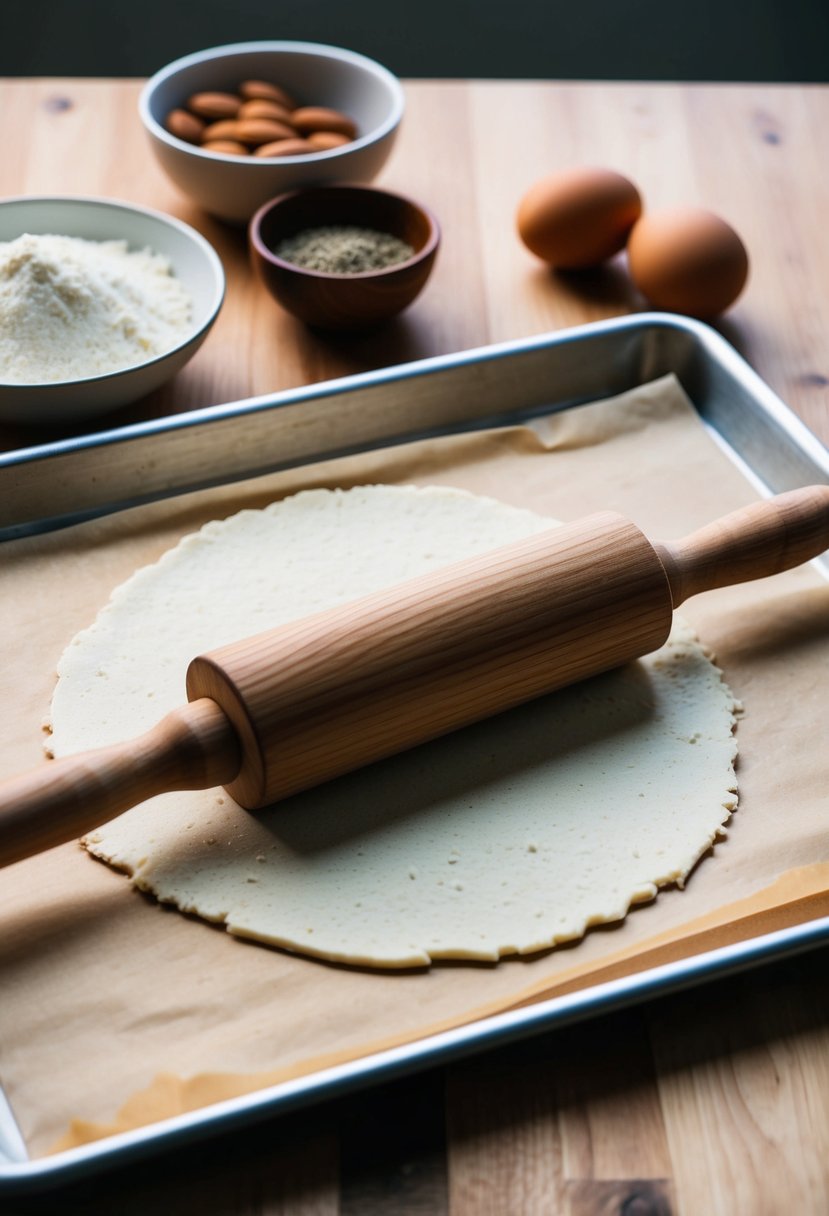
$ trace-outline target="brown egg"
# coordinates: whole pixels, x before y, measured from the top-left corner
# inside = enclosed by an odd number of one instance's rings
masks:
[[[613,170],[590,167],[578,167],[544,177],[530,188],[520,202],[516,219],[519,236],[532,252],[556,268],[569,269],[588,267],[608,259],[624,247],[628,234],[643,210],[638,189],[626,178]]]
[[[737,299],[747,280],[749,264],[747,252],[739,236],[727,222],[709,211],[698,208],[678,208],[645,214],[634,226],[629,239],[627,252],[630,274],[639,290],[656,307],[700,318],[714,317],[725,310]]]

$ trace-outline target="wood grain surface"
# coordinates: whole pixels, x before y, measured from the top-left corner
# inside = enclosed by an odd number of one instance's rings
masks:
[[[718,328],[822,439],[829,440],[829,247],[825,235],[829,186],[822,149],[829,124],[829,89],[820,87],[620,85],[489,82],[420,82],[407,85],[408,109],[398,146],[380,181],[429,205],[440,218],[444,239],[433,276],[416,305],[383,330],[364,336],[321,337],[280,311],[249,274],[244,233],[223,228],[179,196],[153,163],[134,110],[139,82],[46,80],[0,83],[0,195],[63,193],[111,196],[167,210],[199,228],[220,251],[229,278],[226,305],[207,343],[175,382],[112,421],[154,416],[629,312],[645,306],[627,280],[623,255],[602,271],[554,276],[520,246],[512,219],[520,195],[542,173],[578,162],[610,165],[635,179],[649,207],[696,202],[722,214],[742,233],[753,262],[747,291]],[[825,949],[649,1003],[299,1113],[74,1187],[0,1203],[3,1216],[26,1212],[179,1216],[403,1216],[519,1216],[562,1212],[566,1216],[690,1216],[823,1215],[829,1206],[829,955]],[[30,433],[6,430],[0,440],[7,449],[34,441]]]

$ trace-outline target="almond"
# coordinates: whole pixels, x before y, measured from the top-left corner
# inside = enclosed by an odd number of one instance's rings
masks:
[[[276,102],[264,99],[254,99],[242,103],[238,115],[239,119],[258,118],[264,118],[282,122],[291,125],[290,115],[292,111]]]
[[[289,109],[293,109],[296,103],[289,93],[280,87],[269,82],[257,80],[243,81],[239,86],[239,92],[244,100],[260,99],[273,101],[284,106]]]
[[[194,115],[183,109],[174,109],[167,116],[164,124],[168,132],[177,138],[187,142],[196,144],[200,142],[205,123]]]
[[[242,142],[238,133],[239,123],[233,120],[223,120],[210,124],[204,128],[201,139],[202,143],[228,139],[238,142]]]
[[[250,150],[244,145],[235,140],[227,139],[217,140],[209,141],[201,145],[203,151],[241,156],[247,156]]]
[[[202,92],[191,96],[186,103],[187,109],[201,118],[217,120],[236,117],[241,104],[240,98],[230,93],[216,92]]]
[[[307,138],[309,143],[317,151],[321,151],[330,150],[348,144],[352,142],[349,137],[340,133],[329,131],[316,131],[309,134]]]
[[[244,143],[254,146],[273,142],[278,140],[296,137],[296,131],[285,123],[277,122],[271,119],[254,118],[240,120],[235,124],[236,130],[235,138]]]
[[[292,113],[291,120],[296,129],[304,134],[316,131],[328,131],[343,134],[352,139],[357,135],[356,123],[348,116],[340,112],[325,107],[309,106],[298,108]]]
[[[261,145],[254,150],[254,157],[278,157],[302,155],[308,154],[314,151],[313,147],[305,140],[294,137],[283,139],[270,143]]]

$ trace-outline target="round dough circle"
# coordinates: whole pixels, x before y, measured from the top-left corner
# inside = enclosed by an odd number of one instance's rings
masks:
[[[129,873],[138,887],[240,935],[309,955],[361,965],[407,967],[442,957],[493,960],[511,953],[529,953],[580,937],[590,925],[617,920],[668,882],[681,882],[717,837],[735,804],[734,698],[686,624],[678,620],[667,645],[654,655],[253,814],[243,811],[222,790],[167,794],[130,811],[85,838],[90,852]],[[51,751],[61,755],[127,738],[149,728],[183,700],[185,666],[195,654],[555,525],[555,521],[488,499],[445,488],[369,486],[345,491],[314,490],[207,525],[119,587],[92,626],[74,639],[61,659],[53,704]]]

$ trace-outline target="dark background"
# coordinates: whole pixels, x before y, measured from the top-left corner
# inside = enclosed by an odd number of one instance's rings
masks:
[[[145,76],[182,54],[230,42],[264,39],[297,39],[331,43],[368,54],[402,77],[431,77],[778,82],[826,82],[829,78],[829,0],[607,0],[404,0],[0,0],[0,75]]]

